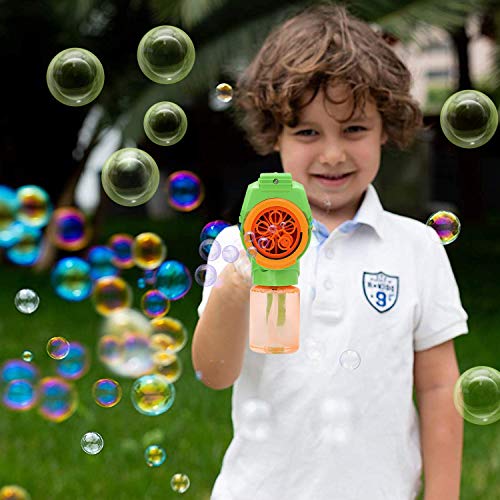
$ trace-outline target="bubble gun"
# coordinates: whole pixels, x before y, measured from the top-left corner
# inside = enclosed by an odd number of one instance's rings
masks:
[[[257,181],[248,185],[239,218],[240,235],[251,263],[253,285],[250,292],[249,346],[255,352],[264,353],[292,353],[299,349],[300,318],[300,290],[295,286],[298,282],[299,272],[299,260],[309,245],[312,227],[312,214],[303,185],[293,180],[290,173],[262,173]]]

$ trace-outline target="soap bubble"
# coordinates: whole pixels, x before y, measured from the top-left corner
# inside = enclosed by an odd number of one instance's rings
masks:
[[[90,275],[90,265],[85,261],[77,257],[68,257],[59,261],[54,267],[51,274],[51,281],[57,295],[65,300],[72,301],[81,301],[87,298],[92,293],[93,284]]]
[[[104,84],[104,71],[102,65],[97,57],[93,53],[81,48],[69,48],[58,53],[51,61],[48,67],[46,77],[48,87],[50,92],[57,100],[66,105],[73,106],[83,106],[94,100],[98,96],[102,89]]]
[[[494,423],[500,419],[500,372],[493,368],[485,366],[478,366],[470,369],[463,373],[456,382],[454,390],[454,401],[456,409],[464,419],[471,423],[479,425],[486,425]]]
[[[139,267],[143,269],[155,269],[160,266],[167,254],[167,249],[161,237],[154,233],[150,232],[146,232],[140,234],[135,237],[132,247],[132,252],[134,263]]]
[[[144,277],[146,284],[151,285],[155,285],[156,281],[156,269],[146,269],[144,272]]]
[[[26,314],[30,314],[37,310],[40,302],[40,298],[33,290],[29,289],[20,289],[16,294],[14,301],[16,308],[22,313]]]
[[[218,259],[221,253],[221,248],[220,244],[216,240],[211,238],[207,238],[207,239],[201,242],[199,248],[199,253],[201,257],[205,260],[214,260]],[[211,256],[210,254],[211,251]]]
[[[0,221],[0,248],[7,248],[11,247],[16,244],[20,241],[23,233],[24,224],[18,221],[14,221],[10,224],[3,227],[1,227],[2,222]],[[0,219],[2,216],[1,212],[2,208],[0,204]]]
[[[103,363],[109,366],[123,362],[124,354],[123,350],[124,348],[123,343],[123,339],[117,335],[105,335],[99,339],[98,346],[98,353],[99,357]]]
[[[78,342],[72,341],[70,344],[69,351],[65,357],[56,361],[56,370],[59,375],[66,379],[73,380],[79,379],[85,375],[89,368],[89,356],[86,348]]]
[[[155,416],[165,413],[173,405],[175,398],[175,389],[173,385],[168,383],[167,378],[160,374],[143,375],[132,384],[131,395],[132,402],[137,411],[148,416]]]
[[[426,224],[435,230],[440,238],[442,244],[445,245],[449,244],[456,240],[460,233],[461,228],[461,224],[457,216],[450,212],[446,211],[438,211],[431,215],[427,220]]]
[[[167,200],[170,206],[175,209],[182,212],[189,212],[198,208],[204,199],[204,187],[199,177],[191,171],[183,170],[170,174],[166,182]]]
[[[187,128],[187,118],[185,113],[181,107],[172,102],[163,101],[155,104],[149,108],[145,115],[143,122],[144,131],[149,139],[156,144],[163,146],[168,146],[173,145],[180,141],[185,135]]]
[[[59,360],[65,358],[69,352],[70,348],[70,343],[63,337],[58,336],[56,337],[52,337],[47,343],[46,350],[49,356],[54,359]]]
[[[40,229],[36,227],[32,227],[22,224],[17,231],[17,241],[6,250],[6,255],[12,263],[22,266],[33,266],[38,260],[41,253],[41,241],[42,233]]]
[[[216,98],[225,103],[226,103],[231,101],[233,96],[233,89],[231,85],[226,83],[221,83],[217,85],[216,90]]]
[[[7,485],[0,488],[0,500],[31,500],[31,497],[27,491],[23,488],[16,485]]]
[[[38,386],[38,396],[39,394],[38,410],[39,414],[46,419],[53,422],[61,422],[66,420],[72,416],[76,409],[78,401],[76,392],[71,384],[58,377],[45,377],[40,382]]]
[[[222,256],[223,260],[230,263],[234,262],[238,259],[239,255],[239,251],[237,247],[233,245],[226,245],[222,250]]]
[[[98,454],[102,449],[104,445],[104,442],[102,437],[99,433],[95,432],[88,432],[83,435],[81,442],[81,446],[84,452],[88,454],[93,455]]]
[[[146,281],[144,277],[140,277],[139,279],[138,277],[137,284],[138,288],[141,289],[141,290],[146,288]]]
[[[145,315],[151,318],[159,317],[163,316],[169,312],[170,306],[170,302],[167,298],[161,291],[157,290],[148,290],[143,296],[141,300],[141,307]]]
[[[15,359],[5,361],[1,366],[0,371],[0,383],[7,384],[14,380],[26,380],[32,382],[37,382],[39,375],[38,369],[35,365],[23,360]]]
[[[183,323],[179,320],[170,316],[160,318],[156,318],[150,321],[153,331],[151,341],[151,345],[154,350],[165,351],[170,353],[174,353],[178,352],[186,345],[188,337],[188,333],[186,328]]]
[[[182,30],[173,26],[164,25],[152,29],[144,35],[139,44],[137,52],[137,57],[138,63],[142,71],[148,78],[157,83],[162,84],[172,84],[182,80],[188,75],[192,68],[195,60],[195,51],[193,43],[187,34]]]
[[[180,377],[183,371],[181,360],[174,354],[169,353],[165,352],[157,352],[153,355],[154,367],[154,371],[166,377],[169,383],[173,383],[177,381]]]
[[[201,286],[212,286],[216,282],[217,278],[217,274],[216,269],[212,266],[208,264],[199,265],[195,271],[195,281]]]
[[[179,493],[185,493],[190,486],[190,482],[189,477],[185,474],[177,473],[172,476],[170,483],[172,490]]]
[[[112,379],[104,378],[106,379],[99,379],[94,383],[92,391],[95,402],[100,406],[106,408],[110,408],[116,406],[120,402],[122,395],[122,390],[120,384],[116,381]]]
[[[114,254],[113,260],[113,264],[117,267],[121,269],[127,269],[132,268],[134,264],[132,256],[132,247],[134,239],[131,235],[127,234],[123,234],[119,233],[112,236],[108,242],[108,246],[113,250]]]
[[[340,357],[340,362],[341,366],[345,368],[350,370],[354,370],[358,368],[361,362],[360,355],[355,351],[350,349],[343,352]]]
[[[0,231],[4,231],[12,225],[16,219],[20,204],[15,191],[9,187],[0,184]]]
[[[33,360],[33,354],[31,351],[27,350],[25,350],[24,352],[23,350],[22,357],[23,361],[30,362]]]
[[[125,148],[117,151],[110,156],[106,161],[102,169],[101,178],[103,188],[107,195],[116,203],[125,206],[135,206],[143,204],[150,200],[157,190],[159,183],[159,172],[158,167],[154,159],[147,153],[141,150],[134,148]]]
[[[96,245],[89,249],[87,255],[87,260],[90,265],[90,275],[91,279],[96,280],[100,278],[112,276],[116,276],[119,274],[119,270],[115,266],[113,262],[114,258],[114,252],[108,247],[100,245]]]
[[[25,411],[34,407],[36,403],[37,397],[36,391],[32,383],[28,380],[18,379],[16,380],[12,380],[5,388],[2,401],[7,408],[14,411]]]
[[[50,219],[52,212],[52,207],[48,193],[40,187],[35,185],[27,185],[20,187],[17,191],[17,196],[19,203],[19,208],[17,214],[17,219],[27,226],[40,228],[46,225]]]
[[[102,315],[106,316],[118,310],[127,308],[131,306],[133,295],[130,286],[122,278],[115,276],[107,276],[96,280],[92,296],[92,298],[96,311]]]
[[[167,456],[165,450],[161,447],[157,445],[151,445],[146,448],[144,455],[146,463],[149,467],[157,467],[162,465],[165,461]]]
[[[181,262],[174,260],[167,260],[159,267],[157,274],[157,288],[164,293],[169,300],[178,300],[186,295],[190,289],[192,284],[192,279],[189,269]]]
[[[73,207],[63,207],[55,210],[51,220],[50,230],[49,233],[55,246],[63,250],[74,251],[84,248],[88,243],[91,233],[90,227],[83,212]]]
[[[464,148],[476,148],[483,145],[491,139],[495,132],[498,124],[498,113],[494,103],[483,93],[473,90],[464,90],[454,94],[448,98],[441,109],[440,118],[441,127],[447,139],[455,145]]]
[[[242,436],[247,439],[253,441],[264,441],[270,436],[274,423],[271,405],[265,401],[257,398],[252,398],[245,401],[242,406],[241,413],[241,424]]]
[[[228,222],[221,220],[215,220],[206,224],[203,228],[200,234],[200,243],[209,238],[210,238],[215,240],[219,233],[225,228],[231,226]]]

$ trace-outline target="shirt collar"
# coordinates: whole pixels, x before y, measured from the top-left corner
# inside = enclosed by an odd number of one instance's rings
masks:
[[[337,228],[340,232],[349,233],[353,231],[362,224],[369,226],[374,230],[378,237],[382,239],[384,235],[383,220],[382,216],[384,211],[375,188],[371,183],[365,192],[363,200],[358,210],[352,220],[345,221]],[[316,235],[320,243],[327,239],[330,233],[325,225],[319,221],[313,218],[313,231]]]

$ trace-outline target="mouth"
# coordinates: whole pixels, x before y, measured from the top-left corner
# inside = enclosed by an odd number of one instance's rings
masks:
[[[321,184],[327,186],[338,186],[344,184],[347,180],[349,178],[355,173],[353,172],[350,172],[336,176],[330,175],[311,174],[314,178],[318,179]]]

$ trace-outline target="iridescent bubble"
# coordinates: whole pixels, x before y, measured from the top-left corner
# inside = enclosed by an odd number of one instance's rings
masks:
[[[165,352],[156,352],[153,356],[154,365],[154,369],[155,373],[161,374],[166,377],[169,383],[173,383],[177,381],[180,377],[183,369],[181,361],[176,354],[173,354]]]
[[[137,57],[138,63],[142,71],[148,78],[157,83],[162,84],[172,84],[180,81],[188,75],[194,65],[195,57],[195,51],[193,43],[187,34],[182,30],[173,26],[164,25],[152,29],[144,35],[139,44],[137,52]]]
[[[206,224],[203,228],[200,234],[200,242],[210,238],[215,240],[219,233],[225,228],[232,226],[228,222],[221,220],[215,220]]]
[[[358,368],[361,362],[360,355],[355,351],[350,349],[343,352],[340,357],[340,362],[341,366],[345,368],[350,370],[354,370]]]
[[[51,281],[54,289],[57,295],[65,300],[72,301],[81,301],[89,297],[92,292],[93,284],[90,274],[90,265],[85,261],[77,257],[68,257],[59,261],[54,267],[51,274]]]
[[[270,404],[263,400],[256,398],[252,398],[245,401],[242,406],[241,423],[242,436],[251,441],[263,441],[267,439],[272,431],[274,425],[272,408]]]
[[[81,446],[84,452],[91,455],[95,455],[99,453],[103,449],[104,443],[102,436],[96,432],[86,432],[81,439]]]
[[[83,106],[94,100],[98,96],[102,89],[104,84],[104,71],[102,65],[97,57],[92,53],[87,50],[80,48],[69,48],[58,53],[51,61],[48,67],[46,77],[47,84],[50,92],[59,102],[69,106]]]
[[[201,286],[212,286],[216,282],[217,278],[217,274],[216,269],[212,266],[208,264],[199,265],[195,271],[195,281]]]
[[[7,384],[14,380],[25,380],[33,383],[37,381],[39,376],[38,368],[34,364],[18,359],[6,360],[1,366],[0,371],[0,382]]]
[[[22,313],[27,314],[31,314],[36,311],[38,307],[40,302],[40,298],[33,290],[29,289],[20,289],[16,294],[14,301],[16,308]]]
[[[187,118],[182,108],[173,102],[163,101],[155,104],[149,108],[145,115],[143,123],[144,130],[148,138],[153,142],[161,146],[168,146],[173,145],[180,141],[185,135],[187,128]]]
[[[72,341],[70,345],[69,351],[65,357],[56,361],[56,370],[59,375],[66,379],[73,380],[79,379],[85,375],[89,367],[89,356],[86,348],[78,342]]]
[[[12,380],[6,387],[3,394],[3,404],[9,409],[15,411],[25,411],[34,407],[37,400],[37,394],[32,382],[22,379],[18,379],[16,380]]]
[[[125,206],[137,206],[145,203],[151,199],[157,190],[159,183],[159,172],[158,167],[154,159],[147,152],[134,148],[125,148],[117,151],[110,156],[106,161],[102,169],[101,178],[103,188],[107,195],[116,203]]]
[[[117,364],[123,362],[124,356],[124,351],[123,340],[120,336],[116,335],[105,335],[100,338],[98,345],[98,353],[99,357],[103,363],[109,366]]]
[[[189,477],[185,474],[181,473],[177,473],[172,476],[170,483],[172,490],[178,493],[185,493],[190,486],[190,482]]]
[[[118,310],[130,307],[133,297],[132,289],[125,280],[116,276],[109,276],[98,279],[95,283],[94,289],[92,294],[92,298],[96,311],[102,315],[106,316]]]
[[[239,251],[237,247],[233,245],[226,245],[222,250],[222,256],[223,260],[230,263],[234,262],[238,259],[239,255]]]
[[[160,374],[153,374],[143,376],[138,379],[132,384],[131,395],[132,402],[137,411],[148,416],[155,416],[165,413],[173,405],[175,398],[175,389],[173,385],[168,383],[167,378]]]
[[[144,455],[146,463],[149,467],[158,467],[162,465],[165,461],[167,456],[165,450],[161,447],[157,445],[151,445],[146,448]]]
[[[167,314],[170,308],[170,302],[167,298],[161,291],[157,290],[148,290],[143,296],[141,300],[141,307],[145,315],[151,318],[159,317],[163,316]]]
[[[119,271],[115,266],[113,262],[114,258],[114,253],[109,247],[98,245],[89,249],[87,255],[87,260],[90,265],[90,275],[93,280],[97,280],[104,277],[115,276],[119,275]]]
[[[137,285],[139,289],[145,289],[146,287],[146,282],[145,278],[141,277],[137,279]]]
[[[114,252],[113,264],[117,267],[121,269],[128,269],[134,266],[132,255],[132,247],[134,240],[133,236],[126,234],[115,234],[109,239],[108,245]]]
[[[177,300],[185,296],[191,288],[192,280],[189,269],[181,262],[174,260],[167,260],[159,267],[157,274],[157,288],[164,293],[169,300]]]
[[[120,402],[122,395],[122,390],[120,385],[116,380],[105,378],[107,379],[99,379],[94,383],[92,391],[95,402],[100,406],[106,408],[110,408],[116,406]]]
[[[183,170],[172,173],[168,178],[166,182],[167,200],[170,206],[175,209],[182,212],[189,212],[198,208],[204,199],[205,194],[203,185],[199,177],[191,171]]]
[[[16,244],[20,241],[23,233],[24,224],[16,220],[9,225],[3,228],[0,228],[0,248],[7,248],[11,247]],[[1,205],[0,210],[1,212]]]
[[[52,207],[48,193],[40,187],[35,185],[26,185],[21,187],[17,191],[17,196],[19,203],[19,208],[17,214],[17,219],[27,226],[32,227],[40,228],[46,225],[50,219],[52,212]]]
[[[169,316],[161,318],[156,318],[150,321],[153,330],[153,334],[151,338],[151,345],[154,350],[163,351],[170,353],[174,353],[178,352],[186,345],[188,337],[187,329],[181,321],[172,317]]]
[[[155,285],[156,281],[156,270],[154,269],[148,269],[144,271],[144,279],[147,285]]]
[[[16,219],[20,204],[15,191],[9,187],[0,184],[0,246],[8,247],[11,244],[4,244],[8,237],[2,233],[6,232],[7,233],[14,223]]]
[[[47,343],[46,350],[50,357],[54,359],[59,360],[64,358],[68,355],[70,348],[70,343],[63,337],[58,336],[56,337],[52,337]]]
[[[488,96],[482,93],[474,90],[464,90],[454,94],[447,99],[441,110],[440,117],[440,122],[443,132],[449,141],[455,145],[464,148],[476,148],[483,145],[491,139],[495,132],[498,124],[498,113],[495,105]]]
[[[91,235],[91,229],[82,211],[72,207],[57,208],[52,216],[49,234],[55,246],[63,250],[74,251],[82,249],[87,245]]]
[[[38,405],[38,411],[42,417],[53,422],[61,422],[66,420],[72,416],[76,409],[78,401],[77,394],[72,385],[68,382],[58,377],[47,377],[42,379],[38,385],[37,391],[39,396]]]
[[[15,485],[7,485],[0,488],[0,500],[31,500],[31,497],[27,491],[23,488],[19,486]]]
[[[132,252],[134,263],[139,267],[143,269],[154,269],[160,266],[167,254],[167,249],[161,237],[154,233],[150,232],[146,232],[140,234],[135,237],[132,247]]]
[[[226,83],[221,83],[217,85],[216,90],[216,98],[225,103],[226,103],[231,101],[233,96],[233,89],[231,85]]]
[[[11,246],[6,250],[6,254],[9,260],[15,264],[22,266],[32,266],[37,262],[41,254],[41,241],[42,233],[40,229],[36,227],[30,227],[22,224],[17,235],[19,237],[16,243]]]
[[[430,216],[427,221],[426,224],[435,230],[440,238],[442,244],[446,245],[456,240],[460,233],[461,228],[461,224],[457,216],[450,212],[446,211],[438,211]]]
[[[470,369],[463,373],[456,382],[454,390],[454,403],[457,410],[464,419],[471,423],[478,425],[486,425],[494,423],[500,419],[500,372],[493,368],[485,366],[478,366]]]
[[[199,253],[201,257],[205,260],[214,260],[218,259],[221,253],[221,247],[219,243],[215,239],[209,238],[200,243],[199,249]],[[211,256],[210,254],[211,251]]]
[[[33,360],[33,354],[31,351],[27,350],[23,351],[21,358],[22,356],[23,361],[30,362]]]

